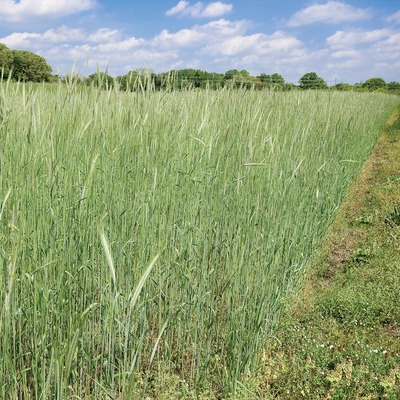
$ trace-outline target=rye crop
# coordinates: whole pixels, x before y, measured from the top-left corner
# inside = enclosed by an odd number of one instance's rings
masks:
[[[139,387],[145,391],[147,372],[155,368],[178,371],[193,389],[205,378],[213,375],[223,390],[230,390],[258,366],[260,352],[273,333],[288,295],[294,290],[342,198],[371,152],[383,126],[396,105],[395,97],[383,94],[349,93],[314,91],[282,93],[274,91],[226,90],[151,91],[151,85],[137,87],[135,92],[80,87],[73,84],[41,85],[4,83],[0,85],[0,329],[0,396],[9,399],[85,398],[128,397]]]

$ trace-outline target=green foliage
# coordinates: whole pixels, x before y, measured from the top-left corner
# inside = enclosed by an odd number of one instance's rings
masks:
[[[51,73],[52,69],[50,65],[47,64],[46,60],[42,57],[26,50],[12,50],[15,66],[16,73],[15,80],[20,78],[24,81],[37,82],[49,81],[51,78]],[[22,70],[22,76],[21,73],[21,68]]]
[[[208,87],[212,89],[216,89],[222,87],[224,74],[212,73],[206,71],[190,69],[184,69],[180,70],[172,70],[167,73],[160,74],[155,77],[155,87],[158,88],[165,87],[165,85],[170,85],[176,89],[203,88]]]
[[[10,49],[6,46],[4,44],[0,43],[0,77],[2,73],[3,74],[3,78],[7,79],[9,76],[10,71],[12,66],[13,59],[13,55]]]
[[[400,83],[398,82],[393,81],[393,82],[388,83],[387,85],[387,89],[389,90],[393,90],[400,91]]]
[[[366,80],[362,85],[362,87],[367,89],[371,91],[376,90],[380,88],[386,88],[386,82],[381,78],[373,78]]]
[[[386,223],[387,222],[391,225],[393,225],[398,228],[400,229],[400,203],[396,203],[392,212],[389,213],[386,219]]]
[[[304,89],[326,89],[328,88],[327,83],[314,72],[310,72],[305,74],[300,78],[299,83],[301,88]]]
[[[271,77],[272,83],[276,84],[280,84],[281,85],[285,83],[285,79],[280,75],[277,73],[273,73]]]
[[[24,63],[22,58],[20,54],[16,53],[13,58],[13,78],[18,81],[20,81],[22,78],[24,74]]]
[[[350,91],[354,90],[354,87],[352,85],[344,83],[340,83],[334,86],[335,89],[341,91]]]
[[[369,214],[363,213],[362,214],[360,217],[357,217],[355,218],[355,222],[357,222],[361,224],[365,224],[370,225],[373,223],[373,216]]]
[[[273,75],[268,75],[264,73],[261,73],[257,78],[267,86],[280,85],[282,88],[285,83],[285,79],[282,76],[277,73],[271,74]]]
[[[110,76],[107,72],[100,72],[89,75],[89,78],[93,83],[96,87],[99,87],[103,89],[110,89],[114,87],[114,78]]]
[[[223,81],[231,80],[236,76],[246,78],[250,77],[250,75],[248,71],[247,70],[243,70],[239,71],[237,69],[234,69],[226,71],[223,77]]]
[[[262,82],[258,79],[253,77],[246,77],[242,75],[234,75],[233,78],[224,82],[224,86],[226,86],[232,88],[245,88],[249,89],[254,88],[260,89],[264,86]]]
[[[292,83],[285,83],[281,85],[280,85],[283,91],[287,91],[298,90],[299,88],[300,87]]]

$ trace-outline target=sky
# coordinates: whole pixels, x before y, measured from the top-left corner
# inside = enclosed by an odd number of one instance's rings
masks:
[[[305,1],[233,0],[222,1],[160,0],[0,0],[0,42],[12,49],[28,50],[43,56],[52,67],[54,73],[69,74],[76,60],[76,68],[84,77],[96,71],[98,65],[103,72],[107,67],[110,75],[117,76],[139,67],[153,68],[156,73],[173,69],[191,68],[221,73],[231,69],[246,69],[253,75],[279,73],[289,82],[297,83],[303,74],[313,71],[326,80],[329,85],[343,82],[353,84],[374,77],[382,77],[387,82],[400,81],[400,2],[396,0]]]

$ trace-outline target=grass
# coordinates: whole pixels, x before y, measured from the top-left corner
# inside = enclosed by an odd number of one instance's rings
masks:
[[[398,109],[393,115],[380,138],[370,159],[346,198],[328,231],[308,271],[308,278],[301,292],[295,295],[283,318],[284,323],[275,343],[264,353],[264,366],[249,385],[259,398],[289,399],[294,398],[313,399],[317,398],[336,399],[358,398],[375,399],[398,399],[400,395],[400,337],[398,300],[400,296],[400,227],[397,223],[400,188],[395,182],[400,173],[400,113]]]
[[[178,91],[152,92],[151,87],[131,93],[65,85],[28,85],[5,83],[0,85],[0,198],[2,211],[0,224],[1,270],[1,298],[6,299],[0,314],[0,391],[2,398],[128,398],[144,396],[160,398],[169,386],[180,397],[223,398],[247,389],[247,382],[261,364],[260,353],[274,336],[285,304],[298,283],[347,190],[370,155],[383,126],[396,105],[396,97],[380,94],[250,91]]]

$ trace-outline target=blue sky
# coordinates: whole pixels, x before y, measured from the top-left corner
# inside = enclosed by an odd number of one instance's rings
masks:
[[[121,75],[134,68],[146,66],[159,72],[171,69],[192,68],[223,73],[231,68],[246,69],[253,75],[278,72],[289,82],[296,83],[304,73],[314,71],[331,85],[337,82],[355,83],[374,77],[381,77],[388,81],[400,81],[400,4],[399,0],[299,1],[226,0],[221,1],[161,0],[131,1],[127,0],[0,0],[0,43],[5,43],[9,48],[30,50],[45,57],[55,72],[68,73],[77,59],[77,68],[85,76],[95,72],[97,63],[103,71],[109,64],[110,75]]]

